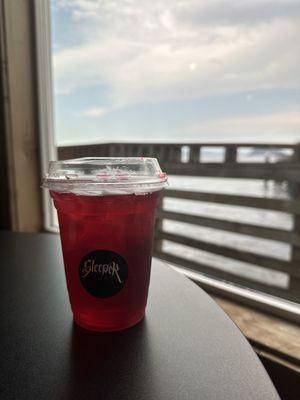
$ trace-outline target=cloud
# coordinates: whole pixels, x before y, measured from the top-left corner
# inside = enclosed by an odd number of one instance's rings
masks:
[[[100,118],[106,114],[107,114],[109,110],[106,108],[102,107],[98,107],[96,108],[90,108],[85,110],[81,112],[76,114],[77,117],[85,117]]]
[[[177,11],[182,21],[188,24],[204,24],[212,26],[219,25],[256,25],[262,23],[268,23],[275,19],[281,19],[286,18],[290,20],[292,19],[299,18],[300,14],[299,0],[217,0],[213,0],[202,2],[195,0],[194,1],[180,2],[178,4]]]
[[[238,1],[212,0],[204,3],[197,0],[182,1],[168,0],[117,0],[113,1],[93,0],[57,0],[56,5],[68,11],[77,29],[82,32],[84,43],[57,51],[54,55],[55,89],[58,94],[69,94],[83,87],[105,84],[109,89],[109,101],[114,108],[138,103],[201,98],[210,95],[263,89],[300,87],[300,78],[299,74],[300,56],[299,43],[296,39],[300,35],[299,12],[299,2],[290,0],[266,0]]]
[[[211,140],[212,134],[214,138],[219,138],[223,141],[225,136],[227,140],[238,140],[240,141],[247,140],[250,136],[252,141],[262,141],[292,142],[296,141],[300,142],[300,109],[292,109],[279,113],[273,113],[256,116],[243,116],[232,118],[226,118],[216,121],[210,120],[204,121],[186,128],[186,133],[198,138],[200,140],[206,139]]]

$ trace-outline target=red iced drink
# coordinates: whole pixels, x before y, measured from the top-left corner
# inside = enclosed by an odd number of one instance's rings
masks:
[[[84,176],[80,176],[70,167],[70,163],[88,163],[88,160],[69,160],[67,169],[72,171],[65,180],[61,175],[51,181],[51,174],[48,175],[47,181],[58,215],[67,283],[70,301],[75,321],[84,328],[102,331],[108,331],[124,329],[135,324],[143,318],[146,306],[150,276],[155,210],[160,191],[166,178],[155,164],[155,184],[152,170],[146,177],[144,167],[141,174],[137,169],[146,162],[153,162],[152,159],[127,159],[134,163],[133,174],[121,170],[118,162],[117,174],[109,168],[109,174],[97,173],[99,160],[104,160],[108,163],[110,159],[90,159],[96,170],[89,171]]]

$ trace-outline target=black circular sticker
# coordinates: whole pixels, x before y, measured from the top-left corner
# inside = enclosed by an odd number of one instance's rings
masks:
[[[124,258],[120,255],[112,251],[106,250],[97,250],[89,253],[83,257],[80,263],[79,272],[80,281],[87,292],[96,297],[103,298],[109,297],[115,295],[124,287],[128,274],[128,266]]]

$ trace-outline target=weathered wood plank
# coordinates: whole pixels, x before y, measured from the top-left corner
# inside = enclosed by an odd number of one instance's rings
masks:
[[[258,164],[246,163],[235,163],[231,164],[225,163],[198,163],[200,164],[192,163],[172,163],[164,162],[164,160],[159,160],[162,168],[164,170],[170,175],[207,177],[230,178],[256,179],[281,181],[300,182],[300,164],[284,163],[278,163],[270,164],[262,163]]]
[[[247,148],[252,147],[250,148],[267,149],[297,149],[299,145],[297,144],[278,143],[274,144],[268,143],[255,143],[251,142],[247,143],[225,143],[223,142],[219,143],[213,142],[215,143],[205,142],[195,143],[187,142],[179,143],[175,142],[169,143],[162,143],[148,142],[142,144],[148,146],[152,145],[160,147],[180,146],[199,147],[203,146],[206,147],[222,147],[227,148],[225,147]],[[110,142],[106,143],[94,143],[87,146],[93,147],[112,146],[110,145],[121,144],[114,142]],[[65,148],[72,149],[82,147],[82,145],[78,144],[79,145],[60,146],[60,148]],[[131,142],[127,144],[132,146],[137,145],[141,145],[141,142]]]
[[[253,281],[249,279],[240,277],[228,271],[224,271],[220,270],[215,267],[206,265],[181,257],[162,251],[164,252],[155,252],[154,254],[155,256],[173,264],[201,273],[210,277],[226,281],[227,282],[237,284],[237,285],[256,290],[279,297],[289,300],[299,302],[299,293],[296,291],[290,289],[286,290],[281,288],[270,286],[269,285]]]
[[[256,310],[252,308],[248,307],[218,296],[213,296],[214,299],[238,326],[249,341],[257,342],[272,354],[279,355],[283,359],[300,366],[300,327],[293,323],[288,322],[282,318],[278,318]]]
[[[225,231],[230,232],[258,237],[260,238],[278,241],[300,246],[300,235],[296,232],[273,228],[266,227],[243,223],[234,222],[220,219],[206,217],[189,214],[160,210],[159,213],[161,217],[166,219],[203,226]]]
[[[166,240],[208,252],[229,258],[259,266],[265,268],[286,273],[294,277],[300,277],[300,266],[287,261],[281,260],[277,258],[263,256],[255,253],[237,249],[228,246],[218,245],[208,242],[172,233],[164,231],[159,231],[156,235],[157,239],[162,240]]]
[[[180,199],[200,201],[216,203],[220,204],[238,206],[264,209],[277,211],[290,213],[300,215],[300,201],[263,198],[248,196],[235,195],[215,193],[190,191],[182,190],[167,189],[163,192],[165,197],[168,197]]]
[[[58,148],[58,153],[59,159],[67,159],[77,157],[100,155],[105,156],[149,156],[158,158],[161,164],[165,163],[164,168],[170,174],[175,173],[185,175],[198,175],[199,171],[193,167],[199,167],[200,160],[199,153],[201,147],[223,147],[227,155],[226,160],[226,165],[231,161],[236,162],[236,155],[239,149],[247,148],[266,149],[285,149],[298,150],[298,145],[283,144],[231,143],[135,143],[99,143],[99,144],[67,146],[62,146]],[[243,166],[241,172],[235,171],[234,176],[232,168],[230,170],[224,169],[224,163],[210,164],[209,168],[205,168],[200,171],[207,176],[224,176],[237,177],[236,174],[245,178],[257,178],[257,171],[253,171],[255,164],[246,164],[238,163]],[[278,170],[274,177],[272,173],[274,165],[291,165],[293,158],[285,160],[278,160],[278,163],[269,164],[264,162],[257,164],[259,172],[261,173],[261,179],[281,179],[282,175],[278,175]],[[189,148],[191,156],[190,162],[185,164],[184,171],[181,167],[181,161],[177,154],[181,153],[183,147]],[[268,173],[267,177],[261,169],[263,165]],[[203,162],[202,166],[206,166]],[[248,170],[248,174],[244,175]]]

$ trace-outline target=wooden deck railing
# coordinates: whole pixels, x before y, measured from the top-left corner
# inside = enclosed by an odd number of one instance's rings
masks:
[[[59,148],[59,158],[64,159],[87,156],[152,156],[158,158],[163,170],[172,175],[207,177],[217,177],[272,180],[281,182],[285,181],[289,184],[291,199],[278,199],[239,195],[168,189],[163,192],[157,217],[154,254],[170,262],[198,271],[211,277],[231,282],[300,303],[300,145],[293,145],[281,144],[276,145],[262,144],[213,144],[207,143],[203,144],[111,143],[112,144],[64,147]],[[165,200],[169,198],[218,204],[249,209],[271,210],[277,212],[285,212],[293,216],[293,228],[289,230],[262,226],[246,223],[181,212],[167,211],[164,206]],[[241,250],[231,245],[229,240],[220,245],[209,241],[192,238],[181,233],[172,233],[163,229],[165,220],[206,227],[225,232],[236,233],[262,239],[267,239],[280,243],[284,243],[290,246],[291,255],[289,260],[284,260],[272,255],[260,255],[254,248],[249,251]],[[278,271],[283,272],[289,276],[288,288],[280,288],[270,283],[261,282],[240,276],[230,271],[216,268],[210,265],[205,265],[201,260],[191,259],[173,254],[164,250],[163,241],[168,241],[192,248],[264,268],[270,271]],[[258,150],[267,149],[289,149],[292,156],[261,162],[244,162],[240,155],[247,147]],[[223,151],[223,159],[219,162],[203,162],[201,148],[221,147]]]

